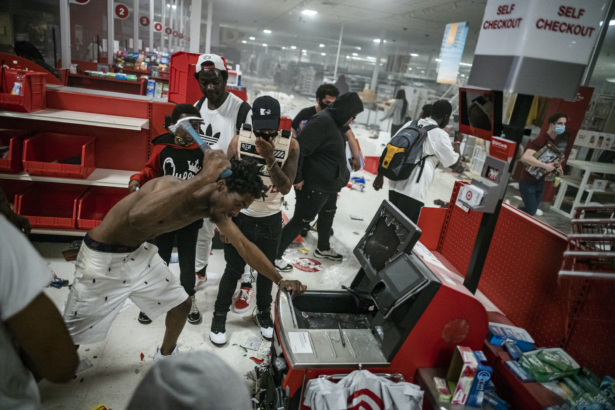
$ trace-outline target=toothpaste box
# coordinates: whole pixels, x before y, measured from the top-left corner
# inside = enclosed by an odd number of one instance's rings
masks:
[[[451,400],[451,394],[449,388],[448,388],[446,380],[438,377],[434,377],[434,383],[439,395],[438,400],[441,402],[450,402]]]
[[[477,363],[476,375],[475,375],[466,404],[466,405],[474,407],[481,407],[484,398],[484,394],[488,389],[489,383],[491,379],[493,371],[491,367],[481,364],[487,361],[486,357],[482,351],[474,351]]]
[[[521,328],[490,322],[487,337],[487,341],[493,345],[502,346],[505,340],[514,340],[518,348],[523,351],[531,351],[534,347],[534,341],[527,331]]]
[[[525,383],[529,382],[533,382],[534,380],[533,376],[517,362],[512,360],[510,361],[506,361],[505,364],[515,375],[521,382]]]
[[[470,348],[462,346],[457,346],[454,353],[446,378],[448,386],[453,395],[451,403],[456,404],[466,404],[476,373],[478,367],[478,363],[474,354]]]

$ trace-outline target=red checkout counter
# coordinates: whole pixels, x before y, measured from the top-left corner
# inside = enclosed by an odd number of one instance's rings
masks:
[[[384,201],[353,252],[362,266],[350,287],[341,290],[321,291],[309,291],[293,299],[286,293],[278,293],[275,309],[275,328],[270,369],[274,383],[269,383],[266,395],[267,408],[284,409],[306,409],[301,403],[307,381],[323,375],[346,374],[358,369],[364,369],[374,373],[397,373],[403,375],[405,381],[414,382],[418,367],[445,367],[449,365],[455,347],[460,344],[481,351],[488,329],[488,315],[483,305],[464,287],[450,277],[446,269],[429,257],[429,253],[412,251],[422,231],[388,202]],[[416,250],[425,248],[419,244]]]

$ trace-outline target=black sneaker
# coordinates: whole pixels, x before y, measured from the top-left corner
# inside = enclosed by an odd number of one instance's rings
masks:
[[[214,312],[211,328],[210,335],[210,339],[213,344],[217,346],[223,346],[227,341],[225,325],[226,319],[226,314],[224,313]]]
[[[300,232],[300,236],[304,238],[306,237],[309,231],[309,228],[305,228]]]
[[[195,295],[192,295],[191,298],[192,302],[192,306],[190,312],[188,316],[188,322],[195,325],[201,323],[202,319],[201,313],[199,311],[197,307],[196,302]]]
[[[142,312],[141,311],[138,318],[138,322],[145,325],[153,323],[152,322],[152,321],[147,315]]]
[[[331,249],[322,251],[318,249],[314,250],[314,255],[318,258],[325,258],[336,261],[342,261],[343,259],[343,255],[339,254],[333,250]]]
[[[274,323],[271,318],[270,309],[262,312],[258,311],[256,315],[256,321],[260,327],[261,333],[264,338],[268,340],[272,340],[273,334]]]
[[[275,268],[280,272],[289,272],[293,270],[293,265],[289,263],[283,259],[276,259],[274,263]]]

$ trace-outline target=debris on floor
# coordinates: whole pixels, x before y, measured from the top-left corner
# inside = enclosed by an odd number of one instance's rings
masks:
[[[120,313],[129,308],[134,304],[129,297],[124,303],[122,307],[120,309]]]
[[[242,347],[244,347],[248,349],[258,351],[261,345],[262,341],[259,337],[255,336],[250,336],[246,342]]]
[[[94,366],[89,359],[81,359],[76,370],[76,373],[79,373],[90,368]]]
[[[320,262],[314,259],[308,258],[295,258],[290,261],[293,266],[297,269],[306,272],[315,272],[324,270],[325,268]]]
[[[259,359],[255,357],[249,357],[249,359],[253,360],[255,363],[260,364],[265,360],[263,359]]]
[[[112,410],[108,408],[103,404],[102,404],[100,405],[99,405],[89,410]]]
[[[58,277],[54,273],[54,278],[50,284],[49,287],[53,287],[57,289],[59,289],[63,287],[67,287],[69,285],[69,281]]]
[[[140,370],[139,369],[135,369],[135,374],[139,374],[140,372]]]
[[[145,356],[143,355],[145,354],[141,353],[140,356],[141,361],[143,361]]]
[[[247,349],[243,346],[236,344],[232,344],[232,346],[237,346],[243,349],[244,349],[244,350],[247,354]],[[251,319],[251,316],[250,317]]]
[[[365,219],[362,216],[350,214],[350,218],[353,220],[363,221]]]

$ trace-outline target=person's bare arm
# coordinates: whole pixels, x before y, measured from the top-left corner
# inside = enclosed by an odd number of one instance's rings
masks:
[[[40,293],[26,308],[10,318],[5,322],[8,329],[13,335],[25,356],[25,363],[33,373],[52,382],[61,383],[70,381],[75,373],[79,360],[74,344],[60,313],[54,304],[44,293]]]
[[[257,271],[258,273],[263,275],[269,279],[274,283],[290,291],[295,295],[302,293],[306,290],[306,286],[302,285],[301,282],[294,280],[285,280],[273,265],[261,251],[251,242],[245,237],[231,219],[225,218],[216,223],[220,231],[235,248],[247,264]]]
[[[539,167],[544,169],[550,172],[554,170],[556,168],[554,164],[547,164],[540,161],[536,158],[535,159],[534,155],[536,151],[531,149],[527,149],[524,153],[522,157],[522,161],[530,165]]]
[[[297,131],[296,129],[291,127],[292,138],[293,137],[295,140],[297,137]]]
[[[259,136],[256,140],[257,153],[265,159],[270,177],[276,189],[284,195],[289,193],[296,174],[299,155],[299,144],[296,140],[292,139],[290,144],[289,157],[286,162],[283,170],[279,165],[274,155],[274,145],[260,137]]]
[[[348,140],[348,143],[353,157],[352,162],[352,167],[354,171],[358,171],[360,169],[361,165],[360,153],[356,139],[356,138],[351,128],[345,134]]]
[[[229,160],[234,159],[238,159],[237,155],[238,143],[239,135],[236,135],[231,141],[227,149],[227,156]]]
[[[230,162],[222,151],[208,150],[205,154],[202,171],[193,178],[187,181],[170,185],[163,178],[148,182],[135,194],[142,196],[129,213],[129,222],[132,227],[139,229],[151,226],[169,215],[185,201],[198,202],[201,196],[195,195],[208,185],[215,183],[224,169],[230,167]],[[154,189],[149,189],[148,185],[153,182],[157,184]]]

